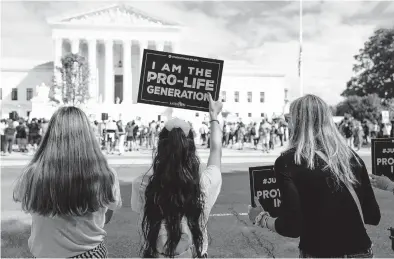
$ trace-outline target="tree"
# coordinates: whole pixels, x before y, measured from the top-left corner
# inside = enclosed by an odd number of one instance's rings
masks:
[[[371,121],[375,120],[379,121],[381,115],[381,111],[387,108],[383,105],[379,96],[375,94],[371,95],[365,96],[364,97],[356,96],[350,96],[342,102],[338,104],[336,108],[338,116],[345,116],[349,115],[360,121],[367,119]]]
[[[59,77],[54,76],[53,84],[51,90],[50,99],[55,102],[64,104],[73,105],[77,105],[86,104],[86,103],[90,97],[89,94],[89,71],[88,64],[86,60],[83,56],[76,54],[68,54],[61,59],[62,67],[56,67]]]
[[[342,94],[342,96],[351,96],[355,95],[360,96],[366,96],[369,94],[377,94],[380,98],[385,99],[394,98],[394,27],[389,29],[379,29],[375,31],[373,36],[364,44],[364,48],[359,50],[359,54],[354,56],[357,63],[352,67],[355,74],[347,83],[347,88]]]

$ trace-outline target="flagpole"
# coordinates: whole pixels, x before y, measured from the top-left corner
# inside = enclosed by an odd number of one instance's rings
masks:
[[[299,69],[300,87],[300,96],[301,98],[304,94],[303,76],[303,72],[302,55],[303,35],[303,29],[302,31],[303,25],[302,21],[303,15],[302,0],[299,0],[300,6],[300,20],[299,41],[300,47],[299,52],[300,50],[299,57]]]

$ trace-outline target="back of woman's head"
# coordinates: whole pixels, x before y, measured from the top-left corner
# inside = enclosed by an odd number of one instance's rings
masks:
[[[89,212],[94,212],[115,200],[111,189],[114,183],[114,176],[104,156],[101,151],[89,121],[83,111],[75,107],[62,107],[54,113],[49,123],[48,128],[39,147],[32,160],[18,180],[14,193],[14,200],[22,202],[22,208],[27,212],[40,214],[44,216],[67,215],[81,216]]]
[[[358,160],[355,154],[347,145],[345,140],[340,133],[334,123],[329,106],[319,97],[312,95],[307,95],[294,101],[290,106],[290,125],[292,134],[290,138],[289,149],[295,149],[295,161],[297,165],[305,162],[309,169],[314,169],[316,164],[315,154],[327,163],[326,169],[328,169],[332,172],[337,184],[338,184],[341,178],[347,184],[353,184],[357,182],[352,171],[351,165],[351,161]],[[324,157],[320,157],[321,153]]]
[[[201,252],[203,239],[200,221],[202,217],[204,205],[203,194],[200,184],[200,176],[199,171],[200,163],[196,153],[196,148],[190,126],[185,122],[170,120],[160,133],[156,153],[154,157],[152,168],[154,173],[150,178],[145,194],[145,206],[142,226],[146,242],[142,250],[144,257],[152,257],[156,252],[157,238],[160,228],[160,222],[166,222],[168,236],[168,240],[165,249],[167,255],[173,257],[177,245],[181,237],[181,221],[183,217],[187,218],[188,224],[193,236],[193,242],[198,251]]]

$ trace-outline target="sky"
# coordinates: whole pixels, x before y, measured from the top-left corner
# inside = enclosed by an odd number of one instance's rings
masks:
[[[181,51],[186,54],[216,57],[225,61],[225,63],[252,64],[267,72],[282,73],[286,75],[286,83],[290,90],[290,97],[298,97],[299,93],[298,65],[300,26],[299,3],[294,1],[203,2],[191,1],[184,2],[128,1],[131,6],[156,16],[182,24],[185,28],[181,42]],[[376,28],[393,26],[394,3],[385,2],[303,1],[303,49],[304,93],[311,93],[321,96],[331,105],[341,101],[340,95],[352,73],[353,57]],[[95,2],[89,1],[69,2],[14,2],[2,2],[1,19],[1,58],[28,58],[37,62],[47,62],[53,59],[53,51],[50,28],[46,22],[46,18],[60,15],[77,13],[112,4],[115,2]]]

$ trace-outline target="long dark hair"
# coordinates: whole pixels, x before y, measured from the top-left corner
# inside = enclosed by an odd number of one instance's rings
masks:
[[[188,225],[192,235],[193,243],[199,257],[201,254],[203,243],[202,220],[204,211],[204,195],[201,189],[199,168],[200,162],[196,154],[196,147],[194,141],[191,130],[187,137],[181,129],[175,128],[169,131],[165,128],[159,134],[158,146],[152,164],[153,174],[150,178],[145,193],[145,205],[142,223],[142,229],[145,243],[141,252],[144,258],[151,257],[155,257],[157,253],[157,241],[159,232],[161,227],[161,223],[165,223],[168,238],[164,248],[166,256],[170,257],[174,257],[176,248],[181,238],[181,222],[183,217],[187,218]]]
[[[48,128],[37,151],[32,160],[18,179],[13,195],[14,201],[22,203],[22,209],[27,212],[34,213],[44,216],[82,216],[99,210],[115,200],[112,190],[115,178],[99,146],[87,117],[83,111],[75,107],[62,107],[54,113],[49,123]]]

